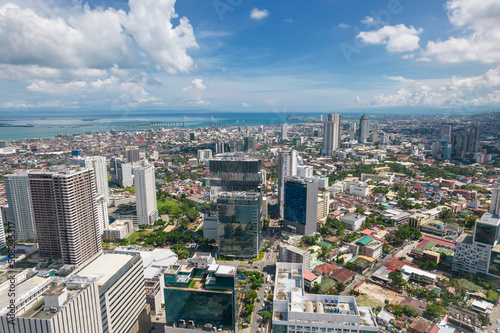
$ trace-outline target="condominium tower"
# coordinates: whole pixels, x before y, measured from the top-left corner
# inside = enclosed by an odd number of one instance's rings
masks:
[[[32,202],[40,254],[62,258],[64,264],[80,265],[102,251],[97,203],[96,186],[93,169],[54,168],[49,171],[34,171],[29,174]]]
[[[341,114],[329,114],[327,121],[324,122],[323,144],[323,148],[321,151],[322,155],[328,156],[332,156],[334,151],[340,147],[340,136],[341,132],[340,128],[341,120]]]
[[[158,213],[156,197],[156,186],[155,169],[152,164],[144,163],[134,168],[135,189],[136,197],[137,221],[138,225],[147,224],[152,225],[158,218]]]

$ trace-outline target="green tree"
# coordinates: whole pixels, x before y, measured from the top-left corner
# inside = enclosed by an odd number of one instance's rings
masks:
[[[396,287],[398,287],[405,284],[406,282],[403,278],[402,272],[395,270],[388,274],[388,276],[391,280],[392,285]]]
[[[435,304],[428,304],[425,311],[428,314],[432,317],[437,319],[438,321],[442,320],[440,319],[447,314],[447,311],[442,307],[437,304],[433,303]]]

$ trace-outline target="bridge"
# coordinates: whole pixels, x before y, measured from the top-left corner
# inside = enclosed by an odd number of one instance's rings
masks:
[[[182,127],[180,128],[194,127],[195,124],[197,128],[198,127],[213,127],[218,128],[227,126],[227,123],[223,122],[220,122],[210,115],[208,120],[204,121],[198,121],[186,120],[184,116],[182,116],[182,120],[178,121],[153,121],[145,123],[138,123],[122,124],[117,126],[132,128],[142,128],[146,127],[151,128],[171,128]]]

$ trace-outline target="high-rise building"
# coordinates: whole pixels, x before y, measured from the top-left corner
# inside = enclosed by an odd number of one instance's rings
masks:
[[[281,124],[281,139],[284,140],[288,140],[288,125],[286,123],[282,123],[284,124]]]
[[[327,119],[324,123],[323,144],[323,148],[321,151],[322,155],[328,156],[332,156],[334,151],[340,147],[341,129],[340,125],[341,123],[341,114],[329,114]]]
[[[0,207],[0,250],[6,248],[7,246],[6,240],[5,233],[4,221],[2,215],[2,207]]]
[[[369,121],[366,114],[363,114],[363,115],[360,119],[359,141],[361,143],[366,143],[369,133]]]
[[[224,192],[219,194],[217,201],[217,212],[219,255],[244,258],[254,257],[258,256],[262,248],[261,227],[262,193],[248,192]]]
[[[90,263],[73,272],[72,275],[84,278],[95,278],[98,286],[100,309],[97,311],[101,313],[102,319],[102,333],[134,332],[141,332],[138,329],[141,325],[139,318],[146,305],[145,283],[143,261],[140,254],[115,251],[116,252],[105,252]]]
[[[167,328],[174,326],[181,328],[188,328],[209,331],[216,329],[224,331],[236,332],[237,316],[237,266],[217,264],[210,253],[198,253],[186,263],[178,263],[163,269],[165,305],[165,316]]]
[[[297,164],[297,152],[295,149],[291,149],[289,152],[280,151],[278,157],[278,200],[280,215],[282,218],[284,211],[284,190],[285,178],[291,176],[296,176],[298,168]]]
[[[140,152],[138,147],[136,146],[127,146],[126,149],[126,158],[129,163],[132,163],[140,160]]]
[[[0,327],[2,333],[59,333],[76,332],[103,333],[100,304],[97,283],[91,278],[73,277],[67,278],[51,277],[42,282],[38,281],[30,281],[36,277],[23,283],[20,287],[24,289],[24,295],[15,295],[19,298],[12,298],[7,295],[8,289],[5,290],[4,295],[0,294]],[[15,301],[12,307],[8,305],[9,301]]]
[[[452,132],[453,125],[448,123],[449,124],[442,124],[441,128],[440,139],[441,140],[445,140],[448,142],[452,141],[451,140]]]
[[[216,154],[224,153],[225,151],[225,143],[222,141],[220,141],[215,144],[216,152]]]
[[[453,132],[451,137],[452,153],[452,157],[461,159],[466,158],[470,159],[474,157],[474,153],[479,152],[481,132],[481,128],[476,125],[464,129],[458,130]]]
[[[500,235],[500,216],[495,214],[487,213],[476,221],[473,236],[464,232],[455,242],[455,251],[453,261],[453,270],[468,272],[474,274],[483,274],[492,276],[497,278],[500,277],[500,251],[499,247]]]
[[[80,265],[102,251],[101,238],[97,205],[96,186],[93,169],[55,168],[48,172],[32,171],[29,175],[32,203],[40,254],[62,258],[64,264]]]
[[[297,176],[304,178],[309,177],[313,177],[313,166],[307,166],[301,165],[303,166],[297,166]]]
[[[243,151],[246,152],[255,152],[256,150],[256,138],[252,136],[248,137],[244,137],[244,144]]]
[[[273,304],[272,327],[273,333],[304,332],[331,332],[339,333],[347,331],[365,333],[378,332],[377,320],[370,307],[361,307],[357,305],[354,297],[350,296],[308,294],[304,292],[304,276],[303,265],[299,263],[293,263],[277,262],[276,267],[276,277]]]
[[[136,197],[137,221],[138,225],[147,224],[152,225],[158,218],[158,213],[156,197],[156,182],[154,165],[144,163],[143,164],[134,168],[135,189]]]
[[[112,182],[123,187],[133,186],[132,164],[125,162],[122,158],[114,157],[111,160],[111,172]]]
[[[9,205],[9,212],[14,224],[15,238],[19,240],[35,240],[37,237],[33,212],[30,185],[27,171],[17,171],[13,174],[7,175],[4,177],[6,194]]]
[[[264,182],[262,170],[262,160],[249,157],[241,153],[226,153],[219,154],[211,159],[209,164],[210,174],[210,193],[211,209],[212,215],[216,216],[217,207],[217,199],[220,192],[261,192],[263,182]]]
[[[197,158],[200,163],[201,163],[212,158],[212,150],[210,149],[201,149],[197,150]]]
[[[303,235],[311,235],[317,231],[318,187],[318,182],[314,179],[310,178],[290,177],[285,178],[284,199],[284,225],[287,230],[288,231]]]
[[[294,263],[298,263],[302,264],[304,269],[310,271],[310,254],[309,250],[305,250],[291,245],[287,245],[285,246],[281,246],[279,250],[279,261],[282,262]]]
[[[80,158],[73,158],[69,160],[70,165],[75,165],[94,170],[96,184],[97,200],[99,220],[100,229],[102,234],[105,228],[107,228],[109,224],[108,207],[109,197],[108,178],[106,161],[106,157],[96,156]]]
[[[500,186],[498,186],[492,190],[491,201],[489,209],[489,213],[492,214],[496,215],[500,215]]]

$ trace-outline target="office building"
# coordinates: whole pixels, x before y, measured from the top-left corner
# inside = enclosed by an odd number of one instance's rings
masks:
[[[280,151],[278,157],[278,201],[280,212],[280,217],[282,217],[284,212],[284,186],[286,177],[295,176],[297,175],[298,166],[297,165],[297,151],[294,149],[292,149],[288,152]]]
[[[306,250],[290,245],[281,246],[279,252],[279,261],[282,262],[295,263],[299,263],[303,265],[303,269],[310,271],[310,251]]]
[[[211,209],[212,215],[216,216],[216,204],[219,193],[224,192],[261,192],[262,185],[264,181],[262,170],[262,160],[250,157],[241,153],[226,153],[219,154],[211,159],[209,164],[210,174],[210,191]]]
[[[84,169],[57,167],[47,171],[33,171],[28,175],[30,183],[32,202],[40,254],[61,258],[64,264],[79,265],[101,252],[101,231],[99,223],[96,195],[96,186],[93,169]]]
[[[72,275],[80,277],[95,279],[98,286],[100,308],[102,331],[104,333],[135,332],[145,331],[138,319],[145,309],[146,305],[144,270],[141,255],[134,253],[110,252],[105,252],[91,262],[87,265],[76,271]]]
[[[376,318],[369,307],[358,307],[354,298],[350,296],[308,294],[304,293],[304,276],[302,264],[278,262],[276,266],[276,277],[273,304],[272,323],[272,333],[305,332],[334,332],[338,333],[347,332],[363,333],[378,332]]]
[[[500,186],[498,186],[492,190],[491,201],[489,209],[489,213],[495,215],[500,215]]]
[[[35,277],[16,286],[16,300],[8,296],[8,290],[0,294],[0,331],[4,333],[59,333],[76,332],[103,333],[99,300],[98,288],[94,279],[73,277],[69,278],[51,277],[42,282],[39,278]],[[11,299],[15,301],[13,307],[9,307]]]
[[[486,213],[480,219],[476,220],[476,224],[474,228],[474,235],[464,233],[456,240],[453,264],[453,270],[468,272],[474,274],[482,274],[489,275],[496,278],[500,277],[500,219],[499,215],[494,215],[490,213]]]
[[[242,258],[257,257],[262,249],[261,230],[262,193],[258,192],[224,192],[219,194],[217,201],[217,212],[219,255]]]
[[[199,163],[202,163],[211,158],[212,158],[212,150],[210,149],[200,149],[198,150],[197,151],[197,158]]]
[[[284,140],[288,140],[288,125],[286,123],[282,123],[284,124],[281,124],[281,139]]]
[[[97,202],[100,228],[102,233],[105,228],[109,225],[108,207],[109,197],[107,166],[105,157],[97,156],[91,156],[93,157],[77,158],[73,158],[69,160],[70,165],[76,165],[85,168],[94,169],[94,176],[96,184]]]
[[[110,166],[111,172],[112,182],[119,185],[123,187],[128,187],[133,185],[132,164],[125,161],[122,158],[114,157],[111,160],[111,168]]]
[[[165,313],[167,328],[171,327],[201,329],[209,331],[218,330],[227,330],[231,332],[236,332],[237,316],[237,267],[230,265],[220,265],[210,259],[210,253],[197,253],[195,257],[207,257],[201,262],[206,262],[206,265],[194,265],[198,260],[171,265],[163,270],[164,283]]]
[[[311,235],[317,231],[318,186],[318,183],[312,178],[289,177],[285,178],[284,195],[284,226],[287,231],[303,235]]]
[[[153,225],[158,218],[158,213],[156,197],[156,185],[155,170],[152,164],[143,163],[139,166],[135,167],[134,171],[135,187],[136,199],[137,221],[138,225],[146,224]]]
[[[441,128],[440,139],[441,140],[449,142],[451,141],[452,131],[453,125],[451,124],[442,124]]]
[[[141,159],[140,156],[139,148],[136,146],[127,146],[126,149],[126,159],[129,163],[133,163],[138,161]]]
[[[347,230],[354,231],[358,230],[365,221],[367,216],[350,213],[343,215],[339,220],[340,222],[345,224]]]
[[[366,114],[362,114],[364,115],[360,118],[359,138],[359,142],[362,143],[366,143],[369,133],[369,121]]]
[[[244,144],[243,151],[246,152],[256,152],[256,138],[252,136],[250,137],[244,137]]]
[[[321,151],[322,155],[329,156],[333,156],[333,152],[340,147],[341,131],[341,126],[340,128],[341,120],[341,114],[329,114],[327,119],[324,123],[323,140],[323,147]]]
[[[27,171],[17,171],[13,174],[7,175],[4,177],[5,185],[5,190],[9,206],[8,210],[14,226],[15,234],[15,238],[18,240],[36,240],[37,237],[32,204],[30,185]]]

